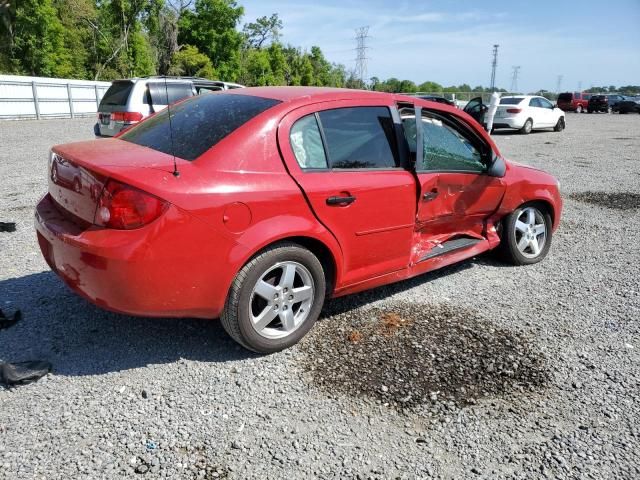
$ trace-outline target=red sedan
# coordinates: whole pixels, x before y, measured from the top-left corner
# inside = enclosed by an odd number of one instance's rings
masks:
[[[49,192],[36,207],[36,229],[41,250],[49,265],[72,289],[95,304],[114,311],[145,316],[221,318],[226,331],[242,345],[257,352],[272,352],[291,346],[309,331],[327,299],[416,276],[498,247],[510,262],[520,265],[538,262],[546,256],[563,208],[556,179],[544,172],[506,161],[484,129],[465,113],[447,105],[404,96],[363,91],[317,88],[277,87],[244,89],[193,97],[161,112],[115,138],[54,146],[50,158]],[[80,186],[63,182],[59,173],[63,164],[68,177],[79,178]]]

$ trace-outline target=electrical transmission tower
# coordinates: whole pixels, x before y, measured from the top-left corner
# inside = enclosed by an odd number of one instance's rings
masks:
[[[495,91],[495,78],[497,63],[498,51],[499,45],[494,43],[493,48],[493,52],[492,69],[490,87],[491,91]]]
[[[356,75],[360,80],[364,87],[367,73],[367,63],[366,50],[367,52],[366,40],[368,37],[369,26],[357,28],[356,31],[356,39],[357,45],[356,50],[357,54],[356,59]]]
[[[561,87],[562,85],[563,75],[558,75],[557,80],[556,89],[556,93],[560,93]]]
[[[511,85],[510,92],[515,93],[519,92],[518,91],[518,81],[519,73],[521,66],[513,66],[512,69],[512,80]]]

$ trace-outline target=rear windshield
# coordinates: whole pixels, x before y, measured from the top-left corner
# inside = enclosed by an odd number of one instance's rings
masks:
[[[500,100],[500,104],[503,105],[514,105],[518,104],[524,100],[524,97],[513,97],[511,98],[503,98]]]
[[[217,93],[213,94],[195,96],[171,107],[171,123],[169,120],[167,108],[123,134],[120,139],[151,148],[187,160],[194,160],[238,128],[256,116],[281,102],[277,100],[245,95],[237,95]]]
[[[573,98],[573,95],[570,93],[562,93],[558,95],[558,99],[556,100],[560,101],[571,102]]]
[[[110,105],[119,106],[126,105],[128,97],[133,87],[133,83],[128,81],[117,81],[112,84],[105,93],[99,105]]]

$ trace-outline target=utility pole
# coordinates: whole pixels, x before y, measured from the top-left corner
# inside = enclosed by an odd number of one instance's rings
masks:
[[[577,91],[580,92],[582,92],[582,81],[579,81],[578,83],[578,87]]]
[[[367,73],[367,63],[366,50],[367,52],[366,40],[368,37],[369,26],[357,28],[356,31],[356,41],[357,45],[356,50],[357,55],[356,58],[356,75],[360,80],[364,87]]]
[[[491,74],[490,89],[491,91],[495,91],[495,78],[497,63],[498,51],[499,45],[494,43],[493,48],[492,73]]]
[[[559,75],[557,76],[556,93],[560,93],[561,87],[562,85],[563,75]]]
[[[512,93],[517,93],[518,91],[518,81],[519,73],[521,66],[513,66],[512,69],[512,79],[510,91]]]

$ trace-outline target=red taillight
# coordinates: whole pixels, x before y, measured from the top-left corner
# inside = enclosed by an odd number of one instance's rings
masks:
[[[133,229],[141,227],[155,220],[166,210],[168,203],[152,195],[135,188],[110,179],[103,190],[99,200],[94,223],[98,225],[116,229]]]
[[[507,113],[517,113],[515,114],[522,112],[522,109],[518,108],[511,108],[506,110]]]
[[[132,122],[137,122],[142,121],[143,117],[142,113],[138,112],[111,112],[111,121]]]

